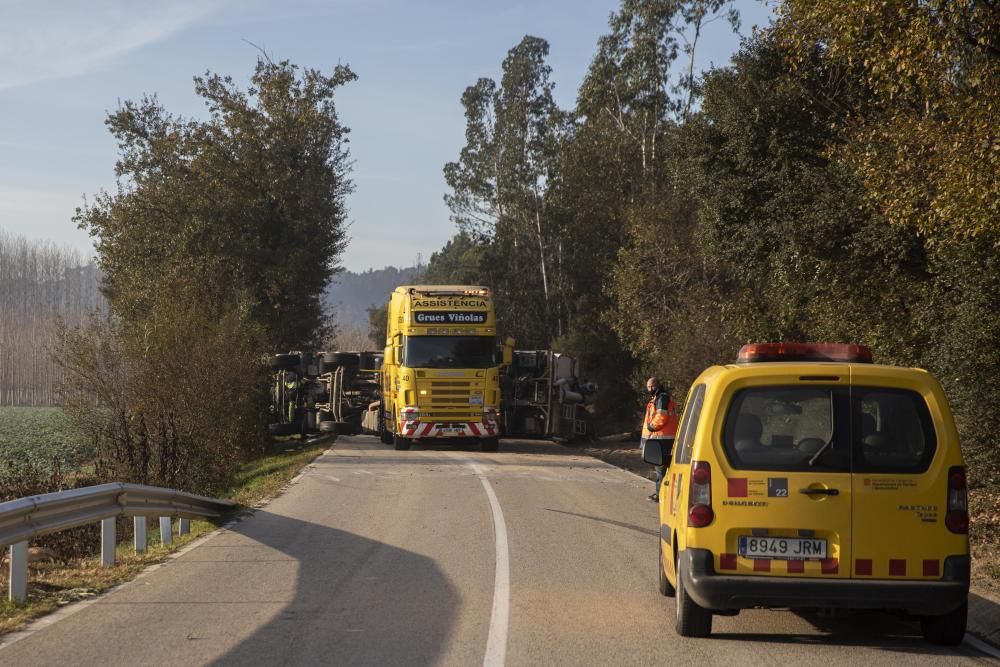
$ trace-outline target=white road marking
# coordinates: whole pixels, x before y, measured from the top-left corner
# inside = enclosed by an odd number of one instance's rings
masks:
[[[482,468],[470,460],[467,464],[479,478],[489,499],[495,532],[495,573],[493,602],[486,649],[483,663],[484,667],[503,667],[505,662],[509,622],[510,600],[510,576],[508,538],[502,510],[494,490]]]
[[[329,475],[325,475],[326,479],[331,480],[329,481],[340,482],[341,480],[342,479]]]

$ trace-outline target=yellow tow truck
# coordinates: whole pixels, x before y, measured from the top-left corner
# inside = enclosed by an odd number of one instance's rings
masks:
[[[511,363],[514,342],[509,339],[498,347],[495,315],[489,289],[481,286],[449,285],[412,285],[398,287],[392,292],[388,305],[388,321],[381,380],[378,431],[384,444],[393,444],[396,450],[408,450],[413,441],[442,438],[478,438],[483,451],[497,451],[500,431],[501,367]]]

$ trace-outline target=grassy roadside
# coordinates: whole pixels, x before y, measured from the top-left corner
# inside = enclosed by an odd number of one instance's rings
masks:
[[[33,563],[29,572],[28,598],[24,603],[14,604],[6,599],[9,573],[5,563],[0,570],[0,585],[4,598],[0,603],[0,635],[14,631],[28,621],[45,615],[72,602],[92,597],[134,578],[150,565],[162,562],[183,546],[213,530],[231,517],[226,517],[216,523],[198,520],[191,521],[191,532],[184,536],[176,536],[176,519],[174,523],[174,536],[172,545],[161,545],[158,529],[150,525],[146,554],[136,554],[130,544],[118,544],[116,567],[100,568],[99,556],[62,563]],[[230,489],[218,495],[241,504],[237,513],[271,498],[307,464],[329,446],[329,440],[302,445],[293,440],[276,443],[273,452],[242,465]]]

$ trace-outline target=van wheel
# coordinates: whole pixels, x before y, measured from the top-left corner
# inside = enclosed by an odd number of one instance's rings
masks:
[[[666,576],[663,564],[662,541],[662,537],[658,541],[658,562],[659,584],[659,591],[661,595],[668,597],[675,597],[676,591],[673,585],[669,581]]]
[[[961,643],[966,632],[968,605],[967,600],[958,608],[946,614],[938,616],[925,616],[920,618],[922,633],[925,640],[933,644],[948,645],[956,645]]]
[[[683,566],[679,559],[676,570],[677,576],[676,599],[676,620],[675,629],[678,634],[685,637],[707,637],[711,634],[712,620],[712,612],[701,607],[690,598],[684,586]]]
[[[486,438],[481,440],[481,450],[484,452],[497,452],[499,444],[499,439],[495,437],[491,438]]]
[[[411,445],[411,438],[406,438],[400,437],[397,435],[393,435],[393,443],[395,450],[409,450]]]

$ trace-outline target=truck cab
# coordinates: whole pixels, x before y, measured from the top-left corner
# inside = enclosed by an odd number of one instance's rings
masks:
[[[408,450],[413,441],[443,438],[477,438],[484,451],[496,451],[499,445],[500,367],[511,360],[512,345],[498,347],[495,315],[489,289],[481,286],[451,285],[411,285],[397,287],[391,294],[388,306],[388,321],[382,370],[379,430],[382,441],[398,450]]]

